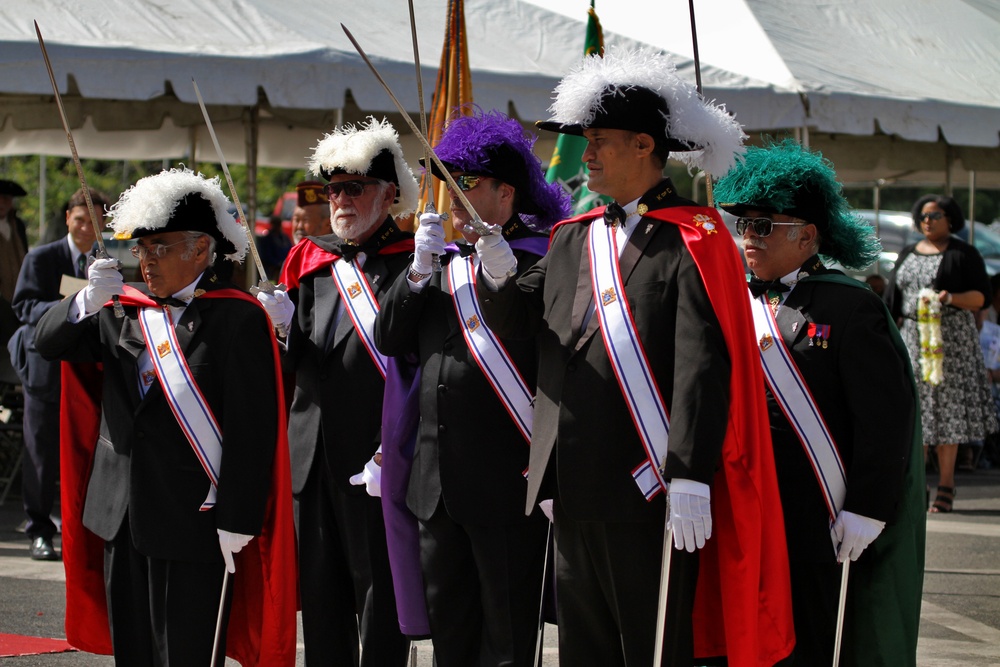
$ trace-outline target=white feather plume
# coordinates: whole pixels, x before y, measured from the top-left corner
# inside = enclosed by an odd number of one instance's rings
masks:
[[[667,136],[703,147],[698,151],[672,153],[673,157],[693,168],[702,169],[715,176],[721,176],[729,170],[744,150],[742,143],[747,138],[738,122],[727,113],[724,106],[705,101],[698,93],[696,87],[678,77],[674,63],[667,54],[646,49],[629,50],[614,44],[606,49],[604,57],[596,55],[588,56],[557,85],[554,101],[549,110],[552,114],[551,120],[565,124],[588,126],[594,121],[604,91],[610,86],[615,92],[633,86],[641,86],[658,93],[666,101],[670,114],[665,120],[664,130]]]
[[[369,115],[368,123],[362,123],[360,128],[352,124],[339,127],[319,141],[308,163],[308,167],[311,172],[318,174],[323,170],[332,171],[340,168],[350,173],[366,174],[375,156],[384,150],[389,150],[394,158],[394,165],[399,185],[399,190],[396,201],[390,209],[390,213],[395,219],[415,211],[419,194],[417,181],[405,160],[399,142],[398,133],[386,119],[379,121]]]
[[[196,173],[183,166],[142,178],[122,194],[117,202],[109,208],[110,221],[107,226],[113,229],[117,238],[130,238],[137,229],[155,230],[166,227],[178,204],[189,193],[200,193],[212,206],[218,228],[223,236],[236,247],[236,252],[225,256],[229,261],[242,262],[248,249],[248,241],[244,229],[228,210],[230,201],[221,188],[219,176],[208,179],[200,173]]]

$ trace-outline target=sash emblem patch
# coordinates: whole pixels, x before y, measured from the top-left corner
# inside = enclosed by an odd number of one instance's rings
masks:
[[[479,319],[477,315],[473,315],[466,320],[466,325],[470,333],[474,331],[479,328],[480,324]]]
[[[774,340],[770,334],[764,334],[759,341],[759,346],[762,352],[767,350],[774,344]]]
[[[161,343],[156,345],[156,349],[159,357],[163,358],[171,353],[171,347],[169,341],[165,341]]]
[[[602,306],[607,306],[613,303],[617,300],[616,294],[614,288],[610,287],[602,292],[601,295]]]
[[[351,299],[353,299],[360,295],[362,291],[360,286],[358,282],[356,282],[347,287],[348,295]]]
[[[713,234],[717,233],[716,223],[711,216],[703,214],[698,214],[693,217],[693,221],[697,224],[696,225],[703,228],[707,234]]]

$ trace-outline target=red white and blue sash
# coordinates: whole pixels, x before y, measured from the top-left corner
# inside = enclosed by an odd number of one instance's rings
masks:
[[[355,262],[349,262],[339,257],[332,265],[332,275],[346,311],[350,316],[358,335],[383,378],[386,376],[387,360],[376,348],[374,342],[374,323],[379,310],[379,305],[372,289],[365,275]]]
[[[774,318],[764,298],[756,299],[750,294],[751,306],[765,378],[772,393],[801,442],[805,453],[810,462],[825,500],[832,523],[842,508],[846,494],[846,475],[839,451],[808,387],[783,340]]]
[[[608,354],[627,405],[647,455],[645,460],[632,471],[633,478],[648,501],[660,491],[669,488],[662,475],[661,466],[667,454],[669,433],[669,419],[666,407],[649,365],[627,301],[619,266],[619,255],[614,227],[601,224],[599,219],[589,226],[589,248],[592,282],[596,305],[595,310]]]
[[[174,416],[189,442],[211,483],[208,495],[199,509],[203,511],[212,508],[215,504],[222,454],[222,434],[216,419],[200,390],[186,361],[175,334],[172,318],[167,308],[144,307],[139,309],[139,319],[149,356]]]
[[[475,274],[478,267],[478,259],[475,255],[464,258],[455,255],[448,266],[448,276],[456,313],[467,345],[477,363],[526,441],[530,442],[532,426],[534,396],[501,342],[485,324],[475,292]]]

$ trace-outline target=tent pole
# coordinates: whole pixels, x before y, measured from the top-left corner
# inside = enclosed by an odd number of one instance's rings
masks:
[[[945,150],[945,190],[944,194],[949,197],[953,196],[952,171],[952,165],[954,161],[954,156],[952,146],[946,143]]]
[[[43,155],[39,155],[39,188],[38,192],[39,200],[39,234],[38,238],[40,242],[46,238],[47,226],[46,203],[47,179],[47,156]]]
[[[970,169],[969,172],[969,198],[968,217],[970,221],[969,230],[969,243],[974,244],[975,222],[975,201],[976,179],[975,171]]]

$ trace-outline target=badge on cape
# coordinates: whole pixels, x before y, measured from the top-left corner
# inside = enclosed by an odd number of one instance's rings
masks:
[[[717,233],[716,224],[714,220],[711,216],[703,214],[698,214],[693,217],[693,220],[698,227],[702,227],[708,235]]]

